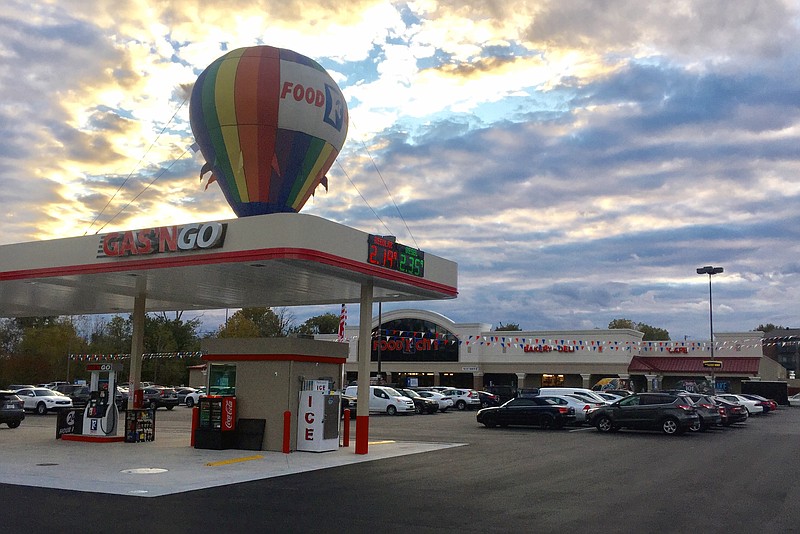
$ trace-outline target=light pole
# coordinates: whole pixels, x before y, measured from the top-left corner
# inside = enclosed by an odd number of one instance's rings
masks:
[[[696,269],[697,274],[707,274],[709,282],[709,316],[710,332],[711,354],[711,360],[715,362],[714,353],[714,348],[713,317],[712,286],[711,280],[713,275],[722,273],[725,270],[721,267],[706,266]],[[714,367],[711,367],[712,371],[712,379],[711,377],[713,391],[712,394],[716,394],[716,389]]]

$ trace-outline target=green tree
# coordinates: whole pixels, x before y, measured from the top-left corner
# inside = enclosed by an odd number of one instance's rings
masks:
[[[75,325],[70,317],[55,317],[53,318],[34,318],[43,320],[14,320],[17,327],[22,326],[21,335],[12,353],[3,360],[2,372],[0,372],[0,382],[6,383],[13,382],[34,384],[66,379],[68,370],[68,354],[85,351],[87,345],[85,340],[78,336]]]
[[[338,314],[332,313],[326,313],[324,314],[315,316],[308,319],[305,322],[295,329],[296,333],[305,335],[326,334],[334,334],[338,332],[340,318]]]
[[[610,329],[629,329],[638,331],[644,333],[643,340],[646,341],[659,341],[670,340],[669,332],[665,329],[655,327],[642,323],[637,323],[628,319],[621,318],[612,320],[607,327]]]
[[[767,333],[771,332],[775,330],[787,330],[790,328],[771,324],[773,323],[769,323],[765,325],[760,325],[754,330],[761,331]]]
[[[501,321],[495,329],[495,331],[521,331],[520,325],[516,323],[509,323],[503,324]]]
[[[293,330],[292,319],[285,309],[279,308],[277,312],[270,308],[264,307],[252,307],[250,308],[243,308],[234,313],[217,332],[217,337],[285,337]]]

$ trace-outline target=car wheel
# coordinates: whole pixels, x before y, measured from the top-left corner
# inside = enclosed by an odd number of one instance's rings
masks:
[[[458,400],[456,404],[456,408],[461,411],[465,410],[467,406],[465,401],[463,400]]]
[[[420,415],[423,414],[424,410],[422,406],[420,405],[416,405],[415,408],[415,412]]]
[[[189,398],[191,397],[187,398],[186,397],[185,403],[188,408],[192,408],[194,406],[194,402],[193,398]]]
[[[151,400],[148,405],[149,408],[155,410],[157,409],[157,404],[155,401]]]
[[[488,428],[494,428],[498,425],[497,424],[495,420],[491,418],[486,418],[483,422],[484,426]]]
[[[8,427],[14,429],[12,428],[16,428],[20,426],[20,421],[13,421],[7,423]]]
[[[555,418],[551,415],[545,415],[540,419],[539,425],[541,429],[551,429],[555,427]]]
[[[702,430],[703,429],[702,425],[699,420],[698,421],[693,423],[688,429],[692,432],[698,432]]]
[[[36,405],[35,413],[38,415],[45,415],[47,412],[47,408],[45,404],[46,403],[41,402]]]
[[[489,405],[488,401],[481,401],[481,406],[482,408],[486,408],[490,406]]]
[[[598,431],[603,432],[610,432],[614,430],[614,426],[612,420],[607,416],[602,416],[596,421],[595,425]]]
[[[175,407],[171,405],[168,406],[166,406],[167,410],[170,411]]]
[[[386,410],[387,414],[391,416],[393,416],[397,414],[397,410],[395,406],[393,405],[389,405]]]
[[[680,433],[680,427],[678,421],[671,417],[664,420],[661,425],[663,433],[669,435],[675,435]]]

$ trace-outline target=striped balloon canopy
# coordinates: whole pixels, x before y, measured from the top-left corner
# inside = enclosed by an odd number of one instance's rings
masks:
[[[281,212],[298,212],[321,183],[327,189],[327,173],[344,144],[348,127],[348,111],[342,92],[327,72],[314,60],[290,50],[266,46],[254,46],[230,51],[213,62],[200,74],[193,88],[190,103],[190,122],[193,133],[206,162],[201,171],[201,178],[211,171],[209,182],[217,181],[235,214],[239,217]]]

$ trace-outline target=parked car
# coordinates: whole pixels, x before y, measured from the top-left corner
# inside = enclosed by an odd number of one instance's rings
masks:
[[[699,422],[691,427],[690,430],[695,431],[705,431],[714,426],[720,426],[722,419],[719,408],[712,397],[702,394],[690,393],[678,395],[687,399],[695,408],[698,414]]]
[[[517,388],[513,386],[507,385],[499,385],[497,386],[486,386],[485,390],[500,397],[500,403],[502,404],[512,399],[517,397]]]
[[[90,390],[89,386],[72,384],[62,384],[55,387],[57,388],[54,390],[65,395],[72,399],[73,407],[78,408],[83,408],[88,404],[90,397]]]
[[[16,391],[16,395],[22,399],[24,403],[24,409],[33,411],[39,415],[45,415],[48,411],[60,408],[73,408],[72,400],[68,397],[57,392],[44,388],[24,388]]]
[[[197,388],[191,387],[179,387],[175,389],[178,399],[178,404],[185,404],[186,396],[190,393],[197,391]]]
[[[481,407],[484,408],[494,406],[498,406],[502,404],[500,396],[487,391],[478,391],[480,402]]]
[[[747,410],[750,415],[763,414],[765,410],[763,405],[759,402],[737,394],[729,394],[718,394],[717,397],[736,403],[743,405]]]
[[[25,417],[23,400],[12,391],[4,390],[0,390],[0,423],[5,423],[10,428],[17,428]]]
[[[402,395],[393,388],[386,386],[377,386],[369,385],[369,412],[374,413],[385,413],[389,415],[396,415],[399,413],[416,413],[416,408],[413,401],[409,398]],[[357,386],[354,385],[346,387],[345,394],[357,397]]]
[[[500,406],[484,408],[478,411],[476,416],[477,422],[491,428],[498,426],[504,427],[514,425],[535,426],[545,429],[559,429],[575,420],[575,408],[555,404],[553,400],[541,397],[520,397],[511,400]]]
[[[591,401],[607,404],[606,400],[599,396],[596,392],[586,388],[568,387],[543,387],[538,389],[538,395],[577,395]]]
[[[769,413],[770,411],[774,411],[778,409],[778,405],[776,401],[756,394],[748,394],[742,393],[741,396],[755,401],[760,403],[764,408],[764,413]]]
[[[454,406],[454,403],[452,398],[435,391],[421,390],[414,390],[421,396],[427,398],[432,399],[437,401],[439,405],[439,412],[446,412],[450,408]]]
[[[156,409],[160,407],[164,407],[168,410],[171,410],[178,405],[178,399],[176,391],[172,388],[157,386],[152,386],[143,388],[143,406],[153,409]]]
[[[418,394],[417,392],[407,388],[395,388],[399,393],[409,398],[414,402],[416,413],[421,414],[432,414],[438,411],[439,407],[439,403],[432,399],[426,398]]]
[[[199,398],[206,396],[206,392],[204,386],[203,388],[199,388],[193,392],[187,394],[184,400],[184,404],[188,407],[191,408],[198,404]]]
[[[749,413],[743,405],[726,400],[718,397],[714,397],[715,404],[719,407],[721,418],[721,425],[728,427],[735,423],[744,422],[748,419]]]
[[[592,402],[575,395],[542,395],[538,397],[548,400],[557,405],[571,407],[574,409],[575,417],[574,423],[581,425],[587,422],[587,415],[590,410],[605,405],[604,403]]]
[[[789,404],[791,406],[800,406],[800,393],[796,393],[798,394],[793,395],[788,398]]]
[[[461,388],[451,388],[440,392],[444,395],[452,398],[456,409],[460,411],[476,408],[480,408],[480,399],[477,391],[471,389]]]
[[[341,396],[341,415],[343,418],[345,409],[349,409],[351,418],[355,418],[357,409],[357,397],[353,396],[347,395],[343,393]]]
[[[624,396],[608,393],[604,391],[597,391],[596,394],[605,400],[609,404],[617,401],[625,397]]]
[[[670,435],[681,434],[700,421],[696,409],[685,399],[677,395],[664,393],[642,393],[631,395],[611,404],[597,408],[589,412],[589,422],[601,432],[612,432],[622,428],[643,429],[659,429],[664,433]]]

